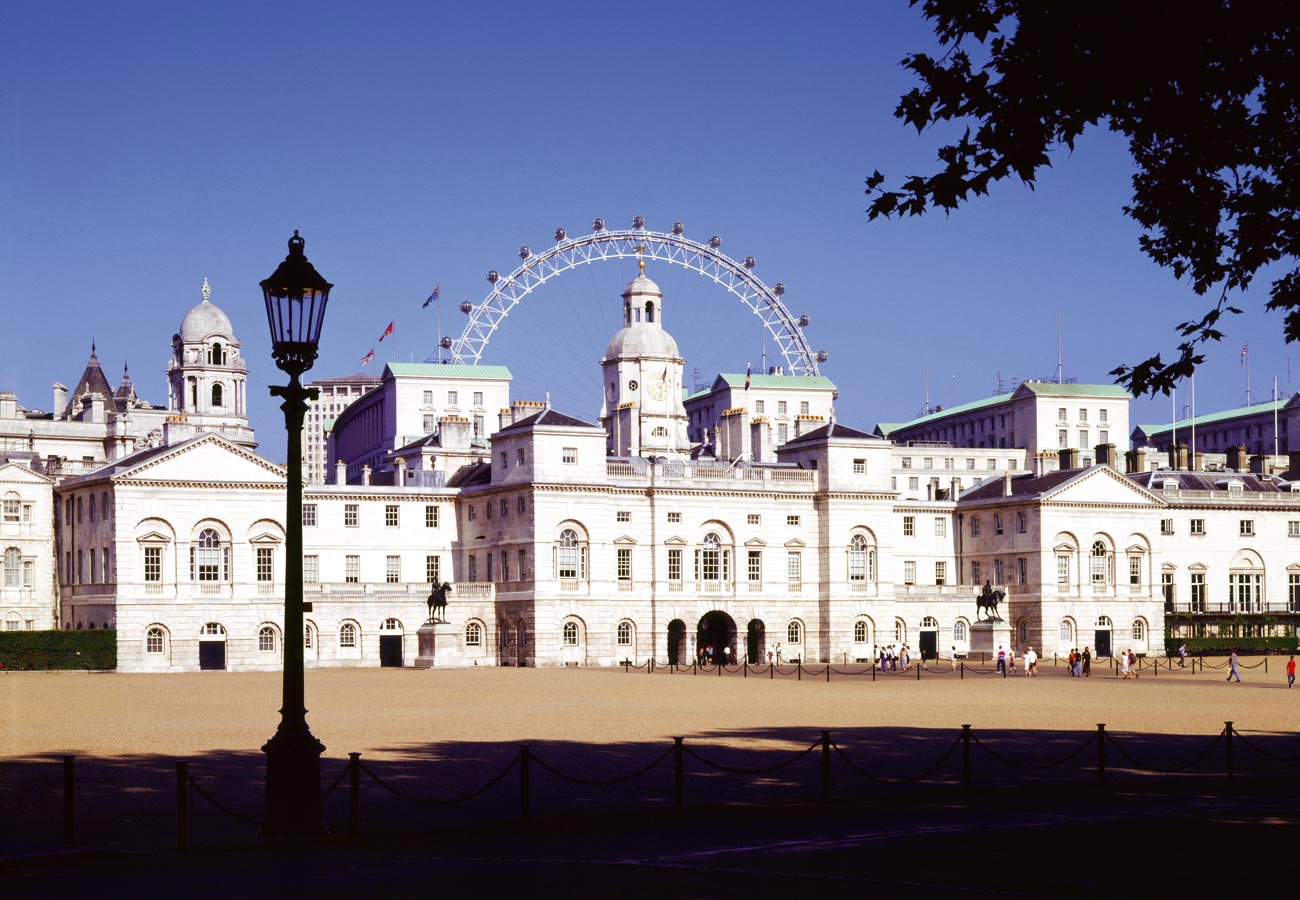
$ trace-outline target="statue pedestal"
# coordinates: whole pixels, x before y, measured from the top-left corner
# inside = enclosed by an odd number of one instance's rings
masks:
[[[418,668],[432,668],[438,665],[461,664],[460,634],[458,629],[450,623],[438,623],[426,622],[417,630],[418,646],[418,654],[414,664]]]
[[[1010,624],[1003,620],[981,620],[972,624],[970,630],[970,650],[972,654],[979,653],[988,653],[995,661],[999,647],[1011,652],[1012,646],[1012,633]]]

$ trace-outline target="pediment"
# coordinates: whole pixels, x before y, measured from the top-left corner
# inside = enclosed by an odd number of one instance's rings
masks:
[[[790,548],[802,548],[806,547],[806,543],[799,539],[795,538],[788,541],[784,544],[785,547]]]
[[[1204,563],[1195,563],[1188,566],[1188,570],[1192,572],[1205,572],[1209,569]]]
[[[626,534],[614,539],[613,544],[620,545],[633,545],[638,542],[632,537]]]
[[[1053,548],[1054,552],[1059,553],[1072,553],[1077,551],[1077,547],[1072,544],[1063,542],[1057,545]]]
[[[178,446],[174,451],[157,456],[118,475],[114,480],[123,482],[140,481],[209,482],[251,484],[283,485],[287,482],[284,469],[215,435],[207,435],[197,440]]]
[[[249,539],[249,543],[256,545],[260,545],[264,546],[271,545],[278,545],[283,542],[278,535],[268,532],[263,532]]]
[[[760,538],[752,538],[744,542],[744,546],[749,547],[763,547],[768,546],[766,542]]]
[[[53,480],[31,470],[24,466],[14,463],[7,463],[0,466],[0,483],[37,484],[52,484]]]
[[[1133,555],[1145,554],[1147,552],[1147,548],[1143,545],[1139,544],[1134,544],[1126,548],[1126,554]]]
[[[1064,482],[1043,495],[1043,501],[1079,503],[1108,503],[1128,505],[1138,505],[1160,508],[1165,505],[1163,500],[1107,466],[1096,466]]]
[[[674,536],[665,540],[663,544],[670,546],[686,546],[688,542],[679,536]]]
[[[138,543],[168,543],[172,540],[170,536],[157,531],[152,531],[140,536],[135,539]]]
[[[1292,564],[1286,567],[1286,571],[1291,572],[1300,572],[1300,564]]]

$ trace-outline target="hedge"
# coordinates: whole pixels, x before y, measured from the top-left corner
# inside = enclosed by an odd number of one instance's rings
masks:
[[[1185,645],[1189,654],[1226,655],[1235,649],[1240,653],[1293,653],[1298,651],[1297,635],[1280,637],[1241,637],[1221,636],[1200,638],[1174,639],[1166,639],[1166,654],[1175,656],[1180,645]]]
[[[116,630],[72,631],[0,631],[0,667],[4,670],[95,670],[115,669],[117,648]]]

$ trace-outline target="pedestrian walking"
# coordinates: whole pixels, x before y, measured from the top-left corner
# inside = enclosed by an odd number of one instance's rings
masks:
[[[954,644],[951,649],[951,668],[955,670],[958,667],[957,650]]]
[[[1229,663],[1230,663],[1230,670],[1226,680],[1231,682],[1234,678],[1239,684],[1241,680],[1238,671],[1238,655],[1235,649],[1231,651]]]
[[[1123,651],[1120,655],[1120,673],[1125,681],[1130,678],[1130,669],[1129,654]]]
[[[1179,667],[1181,668],[1185,667],[1185,662],[1187,655],[1187,650],[1186,650],[1185,642],[1180,645],[1177,652],[1179,657]]]
[[[1090,677],[1092,656],[1089,647],[1085,647],[1082,655],[1081,668],[1081,677]]]
[[[1286,668],[1288,688],[1294,688],[1296,665],[1294,655],[1289,658]]]
[[[1005,675],[1006,671],[1006,654],[1004,648],[1000,645],[998,650],[996,668],[997,672]]]
[[[1024,664],[1027,675],[1036,677],[1037,659],[1037,655],[1031,645],[1024,656]]]

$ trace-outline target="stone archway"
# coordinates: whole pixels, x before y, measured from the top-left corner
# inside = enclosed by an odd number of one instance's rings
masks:
[[[737,629],[734,619],[725,612],[715,610],[703,615],[697,626],[697,648],[713,648],[712,662],[727,662],[726,651],[729,647],[734,660],[737,648]]]
[[[759,619],[753,619],[748,623],[746,641],[746,662],[753,664],[760,664],[766,662],[766,634],[765,623]]]
[[[669,665],[689,665],[691,661],[687,641],[687,629],[684,621],[680,619],[674,619],[668,623],[667,642],[667,652]]]

